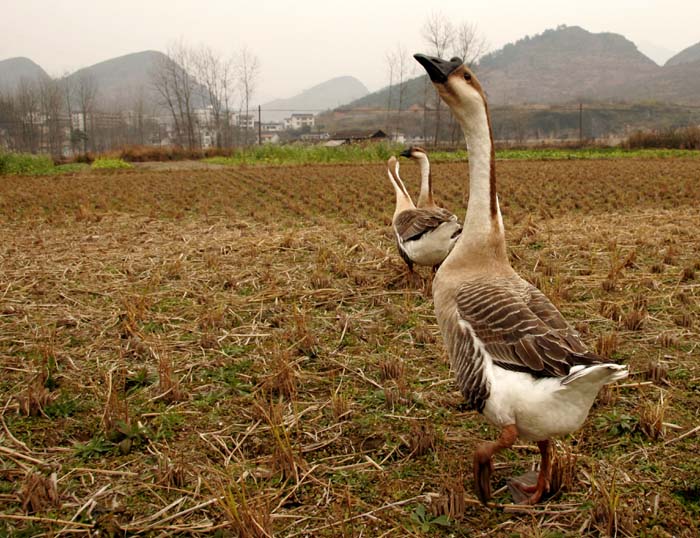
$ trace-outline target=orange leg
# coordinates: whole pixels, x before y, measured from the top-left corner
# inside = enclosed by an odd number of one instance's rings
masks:
[[[517,438],[518,433],[517,428],[513,423],[503,428],[499,439],[495,442],[490,442],[484,443],[478,446],[474,454],[474,471],[475,491],[482,503],[486,504],[491,497],[490,477],[493,471],[493,455],[502,450],[511,447]]]
[[[538,446],[541,456],[541,461],[540,470],[538,475],[536,484],[532,485],[527,485],[520,483],[516,480],[511,481],[510,487],[518,490],[523,494],[518,496],[524,499],[519,504],[533,505],[539,502],[544,494],[550,488],[551,466],[550,440],[538,441]]]

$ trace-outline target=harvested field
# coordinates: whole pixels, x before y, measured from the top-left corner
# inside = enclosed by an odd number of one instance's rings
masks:
[[[619,161],[498,162],[500,196],[513,266],[553,300],[593,349],[631,366],[631,378],[601,394],[582,430],[558,443],[560,493],[535,508],[513,506],[505,486],[506,477],[526,471],[539,460],[535,445],[521,445],[499,456],[494,477],[495,505],[483,508],[472,494],[471,451],[478,442],[496,436],[483,417],[466,409],[455,389],[424,281],[409,280],[391,238],[392,191],[382,165],[265,167],[94,172],[58,177],[0,177],[0,404],[0,535],[103,535],[378,536],[697,536],[700,516],[700,211],[700,162],[696,160],[627,160]],[[465,164],[436,164],[433,173],[439,199],[462,215]],[[417,192],[417,167],[404,161],[401,176]]]

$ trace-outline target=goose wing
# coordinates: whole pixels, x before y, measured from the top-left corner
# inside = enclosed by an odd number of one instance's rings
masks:
[[[587,351],[579,336],[566,322],[554,305],[538,289],[516,276],[516,279],[482,280],[465,283],[459,289],[457,296],[457,306],[459,317],[471,327],[474,337],[480,341],[496,365],[506,369],[526,372],[536,377],[559,377],[567,375],[571,367],[578,365],[589,365],[603,362],[603,358]]]
[[[430,209],[425,208],[423,209],[412,209],[403,211],[398,214],[394,220],[394,227],[398,237],[401,242],[417,239],[424,234],[435,229],[444,223],[454,221],[457,219],[455,215],[442,208]]]

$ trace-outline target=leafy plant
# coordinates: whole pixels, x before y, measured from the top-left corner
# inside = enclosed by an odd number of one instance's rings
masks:
[[[601,415],[595,421],[595,425],[597,429],[606,431],[608,435],[613,437],[627,434],[631,434],[637,431],[639,427],[639,419],[638,417],[626,414],[619,414],[615,411]]]
[[[75,453],[76,457],[82,460],[86,460],[101,456],[102,455],[108,454],[114,451],[115,445],[105,439],[101,436],[96,436],[89,440],[87,443],[75,445]]]
[[[79,411],[81,407],[79,402],[79,398],[72,398],[66,393],[62,391],[57,398],[46,405],[43,410],[46,415],[51,418],[67,417],[72,415]]]
[[[411,514],[411,520],[417,530],[424,533],[429,532],[435,527],[448,528],[451,524],[449,518],[444,514],[436,517],[431,515],[423,504],[418,504]]]
[[[174,434],[175,430],[185,423],[184,415],[174,412],[160,414],[155,422],[155,439],[170,439]]]
[[[147,368],[143,367],[126,377],[125,386],[126,393],[129,394],[139,389],[147,386],[153,383],[154,381]]]
[[[126,422],[122,420],[116,420],[115,427],[110,433],[109,440],[116,445],[122,454],[128,454],[132,448],[140,446],[148,440],[152,435],[150,431],[139,422],[134,424]]]

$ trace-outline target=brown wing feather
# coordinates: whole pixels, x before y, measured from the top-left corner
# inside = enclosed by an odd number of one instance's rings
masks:
[[[512,279],[490,280],[477,280],[465,284],[460,288],[457,298],[459,314],[471,327],[475,335],[483,344],[498,366],[508,369],[527,372],[537,377],[555,377],[567,375],[572,366],[582,364],[587,365],[602,362],[602,358],[587,351],[577,334],[566,322],[558,311],[541,292],[526,282],[516,277]]]
[[[407,241],[418,238],[425,233],[434,229],[442,224],[457,219],[454,215],[448,211],[442,208],[432,209],[423,208],[425,209],[412,209],[403,211],[396,216],[393,223],[397,234],[401,241]]]
[[[457,385],[464,396],[470,408],[482,412],[490,393],[490,387],[484,372],[484,358],[482,353],[477,352],[472,335],[458,321],[458,317],[455,312],[455,317],[442,327],[445,342],[456,377]]]

